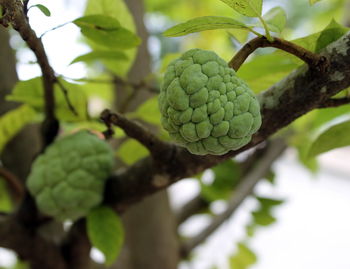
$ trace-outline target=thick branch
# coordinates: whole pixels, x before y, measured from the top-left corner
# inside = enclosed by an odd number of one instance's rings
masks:
[[[64,256],[69,268],[79,269],[83,269],[90,268],[91,263],[91,259],[89,257],[91,248],[91,244],[88,238],[86,230],[86,223],[85,219],[82,219],[74,223],[66,237],[62,246],[62,252]]]
[[[317,69],[324,72],[326,67],[326,58],[320,55],[316,54],[301,47],[291,42],[275,37],[273,41],[269,41],[263,36],[261,37],[257,37],[251,40],[243,46],[241,50],[237,52],[237,53],[232,59],[229,63],[230,67],[237,71],[247,58],[251,54],[258,48],[271,47],[277,48],[292,54],[301,59],[311,67],[317,70]]]
[[[38,235],[36,233],[31,227],[22,225],[12,216],[0,217],[0,246],[2,247],[11,249],[16,251],[20,258],[29,262],[31,269],[47,269],[51,268],[60,269],[67,269],[65,262],[62,257],[59,248],[52,243],[48,242]]]
[[[231,198],[229,199],[227,209],[221,214],[214,217],[211,223],[201,232],[195,237],[190,239],[182,245],[181,254],[183,257],[187,257],[191,250],[200,244],[204,241],[222,224],[230,217],[244,200],[247,196],[251,194],[255,186],[259,181],[262,178],[267,174],[272,164],[281,154],[286,148],[286,144],[281,140],[276,140],[269,145],[266,153],[261,159],[258,163],[256,167],[245,177],[244,177],[235,190]]]
[[[40,39],[36,35],[29,25],[25,12],[25,8],[21,1],[5,0],[0,0],[0,5],[3,7],[4,15],[0,22],[0,23],[6,27],[11,24],[15,30],[19,33],[28,46],[34,53],[42,72],[45,103],[45,113],[46,117],[43,124],[43,137],[45,146],[52,142],[57,134],[58,130],[58,122],[55,116],[55,108],[54,85],[56,78],[53,70],[49,63],[44,47]]]
[[[176,217],[177,225],[179,225],[195,214],[201,211],[202,209],[206,209],[210,204],[209,202],[200,195],[199,195],[197,196],[196,196],[188,202],[177,212],[176,213]]]
[[[173,147],[172,154],[165,155],[162,161],[162,169],[159,169],[159,163],[154,162],[151,158],[146,158],[136,163],[127,169],[111,177],[107,185],[106,192],[106,202],[116,206],[120,210],[150,194],[165,188],[174,183],[182,178],[189,177],[198,173],[259,144],[270,136],[302,115],[316,108],[321,104],[339,92],[350,86],[350,33],[329,46],[322,55],[330,59],[329,68],[327,72],[321,75],[303,66],[293,72],[287,77],[258,96],[260,100],[263,119],[262,125],[260,129],[253,137],[250,143],[237,151],[233,151],[221,156],[197,156],[190,154],[187,150],[180,147]],[[155,184],[161,179],[162,184]]]

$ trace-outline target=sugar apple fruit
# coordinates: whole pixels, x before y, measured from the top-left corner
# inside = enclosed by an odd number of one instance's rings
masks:
[[[74,220],[86,215],[91,208],[97,205],[102,201],[105,182],[111,171],[113,164],[113,154],[112,150],[107,143],[87,131],[80,131],[58,140],[47,148],[45,152],[34,161],[30,174],[27,181],[27,187],[35,199],[40,211],[61,221],[69,219]]]
[[[172,139],[179,144],[186,147],[191,153],[199,155],[211,154],[220,155],[243,146],[250,142],[252,136],[261,126],[260,106],[256,97],[244,81],[238,78],[234,70],[228,67],[227,63],[214,52],[198,49],[191,49],[170,64],[167,68],[159,97],[159,105],[162,117],[161,118],[162,125],[169,133]]]

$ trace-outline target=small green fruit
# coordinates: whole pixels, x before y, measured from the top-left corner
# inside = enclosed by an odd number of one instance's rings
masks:
[[[226,62],[213,52],[199,49],[192,49],[183,54],[180,58],[174,61],[167,67],[159,98],[159,105],[162,117],[161,121],[163,126],[177,143],[187,148],[191,153],[201,155],[210,154],[221,155],[231,150],[235,150],[249,143],[252,135],[261,127],[261,119],[259,103],[254,94],[243,80],[237,77],[235,71],[227,66]]]
[[[31,171],[27,181],[27,187],[35,199],[40,211],[61,221],[69,219],[74,220],[86,215],[91,208],[97,205],[102,201],[105,182],[109,175],[112,169],[114,159],[112,150],[107,143],[96,136],[86,131],[81,131],[58,140],[47,148],[45,152],[34,161]]]

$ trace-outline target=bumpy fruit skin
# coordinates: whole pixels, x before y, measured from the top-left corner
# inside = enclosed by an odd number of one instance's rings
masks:
[[[244,81],[237,77],[234,70],[228,67],[226,62],[213,52],[199,49],[192,49],[183,54],[180,58],[172,62],[167,68],[159,98],[159,105],[162,117],[161,119],[162,125],[169,133],[172,139],[179,144],[187,148],[191,153],[199,155],[211,154],[220,155],[239,148],[250,142],[251,136],[261,127],[261,117],[259,104],[255,96]]]
[[[35,199],[40,211],[61,221],[69,219],[74,220],[86,215],[91,208],[99,204],[103,197],[103,193],[105,182],[111,172],[113,164],[113,152],[107,143],[87,131],[80,131],[76,133],[60,139],[46,149],[45,153],[39,156],[33,164],[31,172],[27,181],[27,187]]]

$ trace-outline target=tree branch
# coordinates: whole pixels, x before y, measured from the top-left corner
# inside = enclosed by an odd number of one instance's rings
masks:
[[[30,49],[34,52],[42,72],[45,103],[45,114],[46,116],[42,128],[43,138],[45,147],[53,141],[57,134],[59,126],[58,120],[56,119],[55,112],[54,84],[56,80],[53,69],[50,65],[43,45],[40,39],[36,35],[29,25],[27,17],[24,11],[25,8],[21,1],[5,0],[0,0],[0,4],[3,8],[4,16],[0,20],[0,24],[6,27],[11,24],[15,30],[19,33],[22,38],[27,44]]]
[[[261,128],[252,138],[251,142],[240,149],[221,156],[198,156],[190,154],[186,149],[174,146],[169,148],[172,154],[164,155],[161,166],[148,157],[139,161],[125,170],[119,171],[111,177],[107,184],[105,202],[115,207],[121,211],[131,204],[140,200],[144,197],[165,188],[183,178],[192,176],[223,161],[257,145],[282,128],[286,126],[299,117],[312,110],[339,92],[350,86],[350,32],[337,41],[329,45],[321,55],[330,59],[328,71],[321,75],[304,66],[297,69],[288,76],[258,96],[260,101],[263,120]],[[155,183],[161,181],[162,185]]]
[[[350,97],[344,97],[342,98],[331,98],[327,100],[326,100],[317,107],[319,108],[323,108],[336,107],[344,105],[350,103]]]
[[[181,257],[187,257],[190,252],[197,246],[207,239],[214,231],[230,217],[244,200],[248,196],[251,194],[255,186],[268,172],[272,164],[281,154],[285,150],[287,146],[283,140],[275,140],[269,145],[266,153],[261,159],[253,170],[244,177],[236,188],[233,194],[229,200],[227,208],[222,214],[218,215],[213,218],[211,223],[201,232],[195,237],[190,239],[183,244],[181,248]]]
[[[146,129],[138,123],[134,121],[128,119],[122,115],[118,113],[113,113],[106,109],[101,114],[101,120],[105,123],[111,133],[111,124],[118,126],[125,131],[128,136],[137,140],[149,150],[154,159],[158,161],[162,161],[164,156],[169,154],[169,150],[174,146],[161,140],[150,132],[150,131]]]
[[[146,80],[141,80],[140,82],[136,83],[128,81],[126,81],[123,79],[117,76],[113,76],[113,81],[115,85],[120,85],[124,87],[131,87],[133,91],[129,94],[121,105],[119,109],[120,113],[124,113],[127,111],[130,104],[132,100],[136,98],[140,91],[140,90],[144,90],[154,94],[159,94],[159,88],[153,87],[148,84]]]
[[[85,219],[81,219],[73,224],[64,241],[61,248],[64,256],[69,268],[79,269],[83,269],[90,268],[91,260],[89,257],[91,248],[91,244],[87,235],[86,228],[86,223]]]
[[[35,232],[32,227],[25,226],[19,223],[15,217],[11,215],[0,218],[0,246],[6,248],[14,250],[22,260],[28,261],[31,269],[47,269],[51,268],[60,269],[68,269],[62,256],[59,248],[53,243],[46,241]]]
[[[16,201],[20,201],[23,198],[25,190],[24,189],[23,185],[22,185],[20,180],[11,172],[5,168],[0,166],[0,177],[1,177],[7,181],[8,185],[13,191],[14,196],[16,200]]]
[[[302,60],[306,63],[311,67],[324,73],[327,67],[327,59],[323,56],[316,54],[301,47],[293,43],[276,37],[275,36],[272,42],[268,40],[263,36],[257,37],[251,40],[243,46],[241,50],[239,50],[229,63],[228,65],[236,71],[237,71],[247,58],[251,54],[258,48],[271,47],[277,48],[287,52],[294,55]]]

